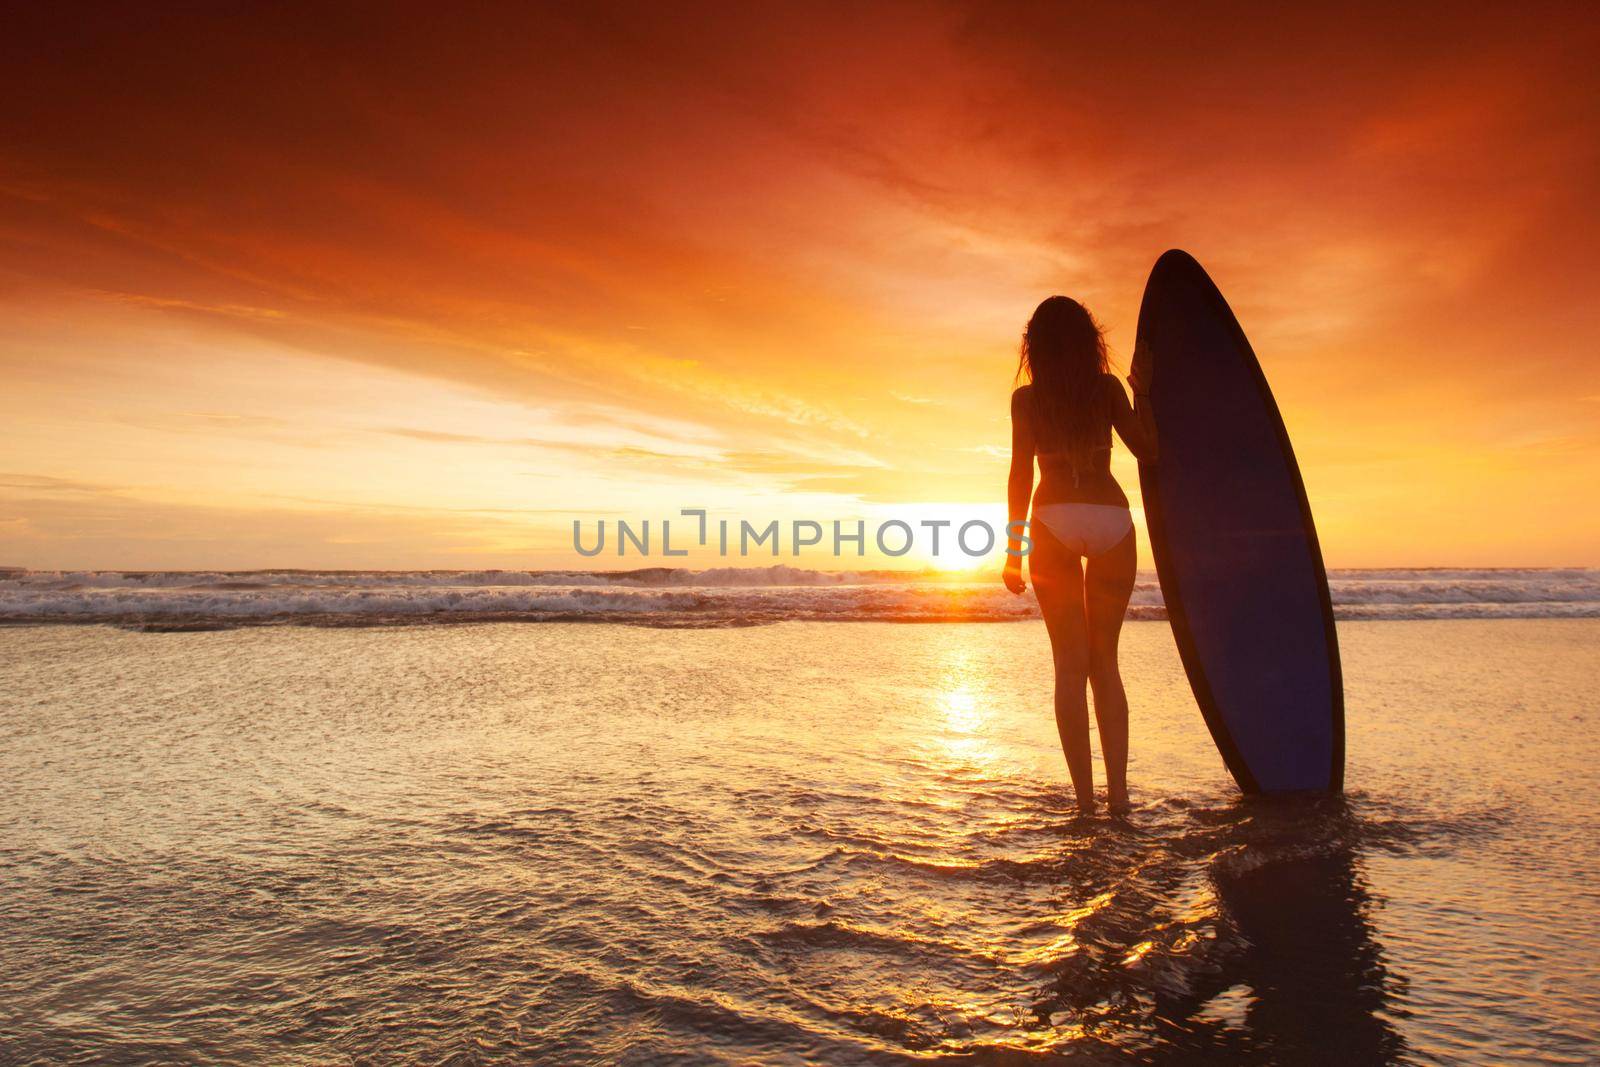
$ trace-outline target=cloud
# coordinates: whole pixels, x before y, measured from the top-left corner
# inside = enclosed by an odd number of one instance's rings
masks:
[[[0,472],[0,488],[27,491],[25,492],[60,493],[113,494],[121,491],[113,488],[74,480],[48,476]]]
[[[86,294],[134,306],[169,311],[191,312],[203,315],[252,320],[279,320],[288,317],[287,313],[276,309],[234,304],[209,304],[183,299],[135,293],[88,290]]]

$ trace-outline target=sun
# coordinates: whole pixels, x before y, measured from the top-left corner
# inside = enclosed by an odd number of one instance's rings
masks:
[[[930,569],[949,574],[970,573],[975,577],[981,571],[987,569],[991,561],[984,559],[974,559],[957,551],[951,552],[942,552],[936,555],[930,553],[926,558],[927,565]]]
[[[997,572],[1004,563],[1006,511],[1003,503],[978,503],[919,502],[882,505],[873,518],[880,522],[898,521],[912,528],[914,549],[903,560],[943,574],[956,575],[969,573],[974,576]]]

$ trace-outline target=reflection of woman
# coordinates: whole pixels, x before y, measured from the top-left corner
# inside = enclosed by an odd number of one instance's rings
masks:
[[[1248,986],[1254,995],[1246,1010],[1244,1028],[1257,1048],[1272,1049],[1274,1061],[1287,1063],[1382,1064],[1400,1061],[1405,1051],[1403,1038],[1389,1026],[1385,1011],[1391,985],[1397,980],[1387,967],[1368,918],[1372,897],[1358,870],[1355,852],[1347,843],[1337,842],[1329,852],[1302,853],[1319,828],[1289,817],[1287,827],[1293,834],[1287,856],[1267,849],[1251,849],[1260,865],[1232,863],[1219,857],[1212,870],[1222,908],[1237,936],[1239,949],[1214,978],[1196,984],[1218,991],[1236,983]]]
[[[1102,331],[1085,307],[1064,296],[1051,296],[1038,307],[1024,331],[1018,375],[1029,379],[1012,395],[1013,455],[1008,488],[1009,521],[1026,519],[1032,496],[1030,573],[1052,645],[1055,669],[1055,714],[1079,809],[1093,811],[1094,798],[1085,686],[1091,684],[1106,771],[1108,804],[1114,811],[1127,808],[1128,706],[1117,663],[1117,642],[1135,578],[1136,546],[1127,498],[1109,471],[1112,427],[1135,456],[1146,463],[1155,460],[1156,440],[1148,398],[1150,371],[1147,353],[1136,351],[1130,381],[1135,400],[1131,407],[1119,379],[1110,374]],[[1024,592],[1020,555],[1009,555],[1003,581],[1015,594]],[[1035,456],[1042,471],[1036,496],[1032,491]],[[1020,540],[1013,538],[1008,548],[1020,553]]]

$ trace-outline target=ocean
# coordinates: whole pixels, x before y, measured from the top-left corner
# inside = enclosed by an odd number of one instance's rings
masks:
[[[1028,604],[962,583],[770,573],[747,585],[722,575],[20,574],[0,587],[0,634],[0,1063],[1114,1064],[1590,1063],[1600,1054],[1600,705],[1600,607],[1594,571],[1362,571],[1335,575],[1348,703],[1348,792],[1341,798],[1255,802],[1238,796],[1199,718],[1165,624],[1135,620],[1124,629],[1122,662],[1132,709],[1131,815],[1077,817],[1051,717],[1049,644]],[[1160,611],[1147,580],[1133,609],[1137,620]],[[963,625],[898,625],[896,619],[978,619]]]
[[[727,627],[790,621],[1007,621],[1038,617],[1035,601],[1006,592],[995,576],[980,579],[958,572],[831,572],[781,566],[700,570],[653,568],[630,571],[336,571],[268,570],[240,572],[182,571],[0,571],[0,622],[108,623],[146,629],[223,627],[269,623],[330,626],[495,621],[550,622],[601,621],[672,627]],[[1600,618],[1600,569],[1367,569],[1333,571],[1329,577],[1336,613],[1340,619]],[[1154,572],[1141,572],[1128,611],[1133,620],[1166,618]]]

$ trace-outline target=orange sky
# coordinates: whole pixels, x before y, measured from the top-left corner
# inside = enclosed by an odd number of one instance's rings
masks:
[[[1068,292],[1098,312],[1124,364],[1146,271],[1165,247],[1186,247],[1210,269],[1250,334],[1285,412],[1331,566],[1600,563],[1600,373],[1594,202],[1600,193],[1600,21],[1582,5],[1412,8],[1340,4],[1330,16],[1266,5],[1058,5],[794,8],[645,6],[580,16],[533,10],[464,16],[452,6],[218,15],[12,13],[0,51],[0,420],[0,564],[46,567],[629,566],[637,559],[580,561],[569,548],[572,517],[659,517],[693,505],[753,519],[1003,514],[1008,395],[1021,325],[1043,295]]]

